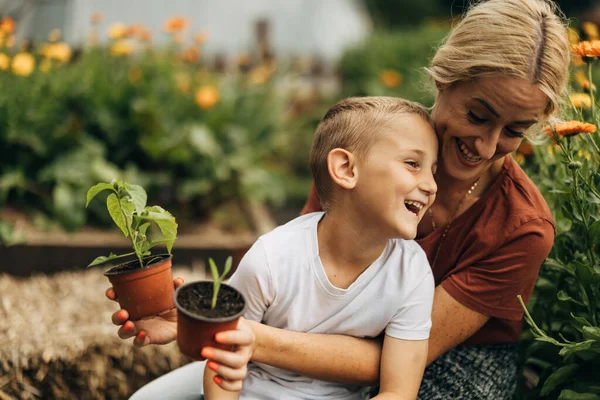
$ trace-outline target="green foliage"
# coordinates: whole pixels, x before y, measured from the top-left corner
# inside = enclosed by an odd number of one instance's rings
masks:
[[[211,272],[213,279],[213,295],[211,304],[211,308],[214,309],[217,303],[218,295],[222,281],[223,281],[231,269],[232,265],[232,258],[230,255],[226,260],[223,272],[220,276],[216,264],[212,258],[209,258],[209,264]]]
[[[552,143],[535,148],[535,157],[525,164],[526,169],[547,199],[555,217],[557,235],[550,255],[542,267],[535,291],[529,305],[531,312],[526,309],[525,319],[532,329],[530,333],[525,332],[523,338],[527,343],[533,338],[539,345],[530,344],[527,354],[526,364],[540,371],[541,382],[536,389],[527,394],[527,398],[590,399],[600,398],[600,167],[600,136],[597,131],[593,133],[581,133],[578,129],[565,135],[561,129],[561,124],[550,126],[547,132],[551,137]],[[574,121],[587,122],[598,128],[597,100],[588,108],[579,109],[572,106],[565,117]],[[588,60],[585,71],[587,77],[592,78],[592,60]]]
[[[365,42],[347,51],[342,58],[339,68],[342,79],[343,96],[384,95],[401,97],[420,102],[429,106],[433,105],[434,96],[433,87],[424,70],[441,41],[448,32],[449,26],[442,25],[437,26],[431,24],[417,29],[391,32],[387,31],[379,31],[370,36]],[[400,77],[400,83],[396,84],[393,79],[386,79],[385,72],[398,73]]]
[[[147,194],[141,186],[118,181],[114,181],[110,183],[98,183],[89,189],[86,196],[86,208],[90,203],[92,199],[105,190],[111,192],[108,196],[106,202],[108,211],[113,221],[125,236],[131,240],[134,252],[115,256],[112,252],[109,256],[98,256],[88,267],[102,264],[115,259],[130,256],[135,254],[139,261],[140,266],[144,266],[143,261],[144,257],[151,255],[150,249],[157,245],[162,244],[166,245],[167,251],[170,255],[177,233],[177,224],[174,216],[167,211],[158,206],[146,206]],[[160,234],[157,238],[151,239],[147,229],[154,223],[159,228]]]

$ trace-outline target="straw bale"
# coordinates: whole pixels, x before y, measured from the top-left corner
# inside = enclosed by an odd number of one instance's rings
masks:
[[[180,354],[175,343],[163,346],[147,346],[142,349],[135,348],[129,340],[125,341],[118,338],[117,329],[111,322],[111,314],[119,308],[117,304],[105,298],[104,292],[110,285],[100,269],[91,269],[86,271],[64,272],[50,276],[38,275],[27,278],[17,278],[0,273],[0,400],[31,399],[125,399],[141,386],[173,369],[185,364],[190,361]],[[182,276],[188,281],[206,278],[203,265],[195,268],[174,268],[174,276]]]

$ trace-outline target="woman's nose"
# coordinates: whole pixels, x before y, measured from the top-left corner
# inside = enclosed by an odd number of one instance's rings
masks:
[[[489,131],[482,137],[476,139],[475,144],[476,150],[479,156],[485,159],[491,159],[497,151],[498,144],[502,130],[501,128],[494,128]]]

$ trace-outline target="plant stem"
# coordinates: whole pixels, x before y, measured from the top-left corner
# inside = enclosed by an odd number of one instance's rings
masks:
[[[132,233],[128,222],[127,217],[122,207],[121,202],[122,196],[121,198],[120,190],[117,194],[118,201],[119,203],[119,207],[123,216],[125,220],[129,238],[130,238],[135,253],[139,261],[140,265],[140,267],[143,267],[142,255],[141,255],[139,250],[137,247],[136,241]]]

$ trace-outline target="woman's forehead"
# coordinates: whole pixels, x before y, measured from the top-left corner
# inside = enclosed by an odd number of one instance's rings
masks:
[[[544,113],[550,100],[541,90],[539,86],[523,79],[510,77],[487,77],[467,82],[463,82],[455,85],[453,96],[453,100],[478,104],[487,109],[493,114],[511,119],[521,116],[524,118],[540,118]]]

